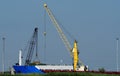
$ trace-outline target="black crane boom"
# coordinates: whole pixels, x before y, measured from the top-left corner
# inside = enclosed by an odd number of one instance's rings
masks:
[[[37,41],[38,37],[37,39],[38,35],[38,28],[36,28],[35,27],[34,32],[30,41],[28,45],[27,51],[28,50],[27,56],[25,61],[25,65],[29,65],[32,59],[33,54],[35,46],[36,46],[36,57],[37,55],[37,46],[38,44],[37,43],[38,39]]]

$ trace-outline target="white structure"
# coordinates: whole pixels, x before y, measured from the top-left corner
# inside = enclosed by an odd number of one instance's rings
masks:
[[[11,75],[12,75],[16,74],[13,72],[15,71],[14,68],[10,68]]]
[[[73,66],[71,65],[36,65],[35,67],[42,70],[73,70]]]
[[[22,50],[20,50],[19,53],[19,64],[21,67],[22,63]]]
[[[35,66],[37,69],[46,70],[67,70],[72,71],[73,69],[73,65],[37,65]],[[80,66],[76,71],[85,71],[85,67],[84,66]],[[87,71],[89,70],[87,69],[88,67],[87,65],[86,70]]]

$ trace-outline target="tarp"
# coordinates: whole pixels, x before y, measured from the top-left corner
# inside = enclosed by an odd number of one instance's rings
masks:
[[[17,65],[13,66],[13,67],[15,71],[15,73],[37,73],[44,74],[44,72],[42,70],[38,69],[34,66],[20,66]]]

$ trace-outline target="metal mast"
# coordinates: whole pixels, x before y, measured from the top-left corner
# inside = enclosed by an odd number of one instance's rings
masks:
[[[118,56],[118,50],[119,46],[118,48],[119,44],[119,38],[116,38],[117,45],[116,50],[116,67],[117,73],[119,71],[119,67]]]
[[[2,61],[2,65],[3,75],[4,73],[4,68],[5,56],[4,57],[5,53],[5,37],[1,38],[3,39],[3,48]]]

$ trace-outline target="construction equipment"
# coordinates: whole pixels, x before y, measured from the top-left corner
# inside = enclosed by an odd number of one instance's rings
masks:
[[[56,28],[56,30],[57,30],[60,37],[65,45],[67,49],[70,53],[71,56],[73,60],[73,70],[76,71],[80,69],[81,69],[82,66],[83,70],[85,67],[82,62],[82,61],[79,60],[79,54],[77,46],[77,42],[75,39],[73,49],[71,46],[68,40],[60,27],[52,12],[51,11],[47,6],[47,4],[44,4],[44,7],[48,14],[51,20]],[[81,66],[80,65],[81,63]]]
[[[37,50],[38,44],[38,28],[36,28],[35,27],[34,32],[30,41],[28,44],[27,50],[28,50],[27,56],[25,61],[25,65],[29,65],[31,62],[34,51],[34,48],[36,48],[36,59],[38,55],[37,54],[38,48]]]

